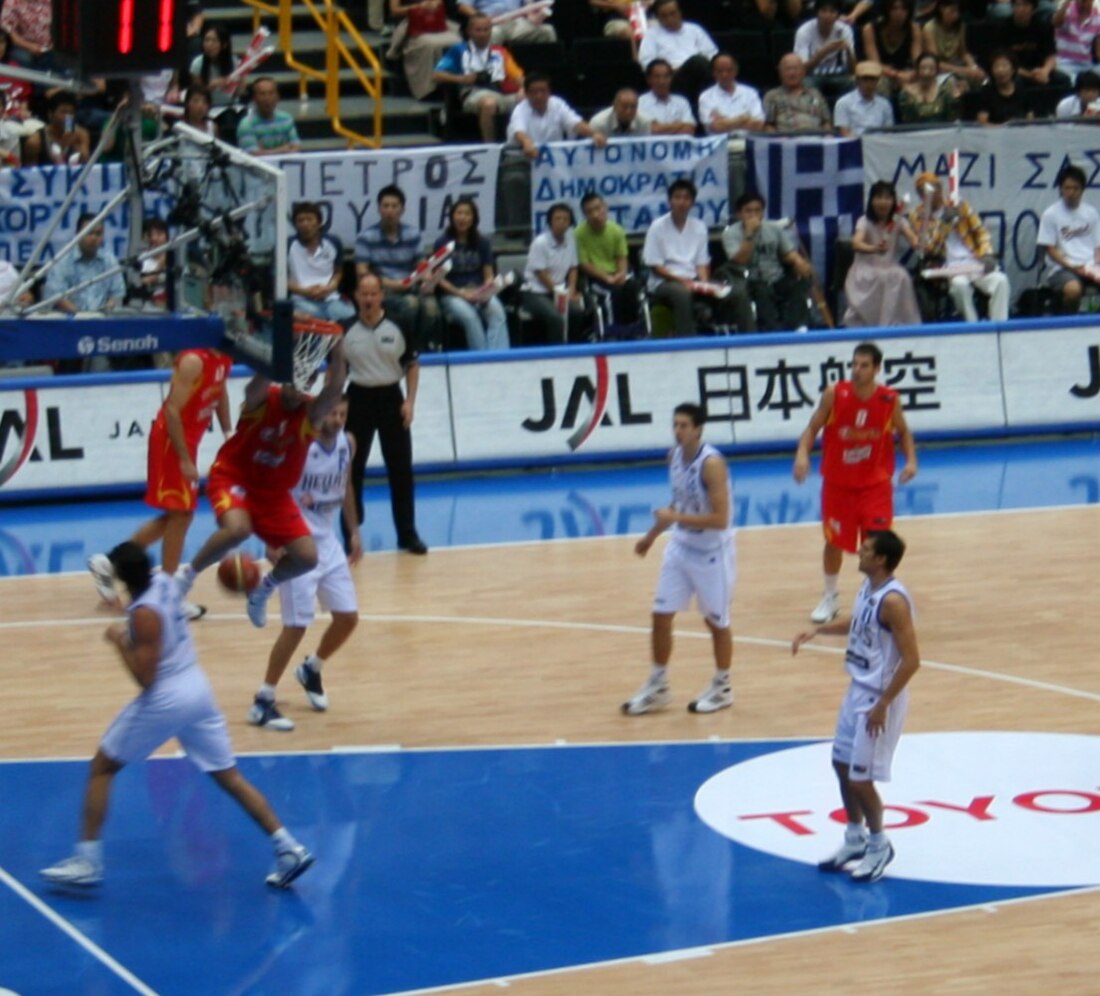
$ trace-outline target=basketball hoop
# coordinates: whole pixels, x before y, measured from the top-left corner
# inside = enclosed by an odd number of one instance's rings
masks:
[[[308,391],[319,369],[344,332],[344,328],[340,324],[295,313],[293,323],[293,385],[299,390]]]
[[[280,321],[279,310],[248,313],[242,302],[231,295],[218,310],[225,322],[225,335],[234,354],[273,380],[289,380],[299,390],[308,392],[319,369],[344,332],[341,324],[294,312],[290,321],[289,365],[286,352],[280,353],[276,344],[280,338],[276,325]],[[289,302],[279,302],[285,309],[283,316],[289,312]],[[284,324],[282,341],[286,342]]]

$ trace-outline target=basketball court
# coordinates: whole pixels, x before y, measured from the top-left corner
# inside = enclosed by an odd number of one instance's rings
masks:
[[[923,666],[914,683],[910,718],[884,798],[898,858],[880,883],[863,887],[813,867],[841,835],[827,743],[845,684],[840,640],[818,640],[793,659],[788,648],[820,594],[820,533],[816,484],[794,485],[787,458],[733,462],[739,562],[735,609],[734,708],[705,717],[684,708],[710,677],[710,640],[693,612],[677,617],[671,709],[628,719],[617,708],[647,674],[649,607],[660,551],[639,562],[632,545],[668,492],[661,466],[425,481],[418,488],[418,526],[432,553],[421,559],[395,553],[385,486],[368,488],[363,560],[355,570],[363,622],[325,673],[331,711],[316,715],[292,680],[280,686],[280,704],[298,725],[292,734],[255,729],[243,720],[277,629],[253,630],[239,601],[204,574],[195,591],[211,613],[192,629],[246,771],[319,861],[287,894],[263,886],[271,855],[263,835],[173,749],[120,775],[104,838],[108,878],[95,895],[52,892],[36,874],[71,848],[87,762],[103,729],[134,688],[100,635],[112,617],[100,609],[83,561],[125,537],[145,512],[136,501],[6,508],[0,535],[0,623],[8,648],[6,715],[0,734],[0,923],[0,991],[35,992],[588,993],[842,992],[854,985],[888,992],[1091,991],[1098,960],[1081,941],[1100,918],[1095,844],[1100,816],[1100,741],[1094,735],[1100,683],[1093,661],[1092,547],[1100,489],[1095,441],[1083,440],[922,449],[921,475],[896,495],[909,552],[899,572],[915,595]],[[188,536],[190,555],[212,527],[205,509]],[[842,575],[842,601],[852,598],[859,578],[851,560]]]

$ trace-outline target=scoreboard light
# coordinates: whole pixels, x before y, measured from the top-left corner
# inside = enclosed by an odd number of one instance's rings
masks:
[[[81,74],[112,77],[149,74],[168,68],[175,68],[182,60],[186,44],[186,0],[53,0],[54,49],[66,63],[72,63]]]

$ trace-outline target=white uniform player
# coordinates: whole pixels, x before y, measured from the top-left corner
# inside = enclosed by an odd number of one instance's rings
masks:
[[[351,469],[356,442],[345,430],[348,406],[344,399],[323,420],[318,437],[310,445],[300,479],[292,492],[316,543],[318,558],[316,567],[279,585],[283,627],[271,651],[264,680],[247,716],[251,724],[282,732],[294,729],[294,722],[275,706],[276,686],[315,615],[316,601],[333,616],[322,637],[316,651],[294,670],[313,709],[322,712],[329,706],[321,678],[323,664],[342,646],[358,623],[357,597],[350,568],[362,555],[355,498],[351,482]],[[339,516],[342,511],[347,525],[351,553],[345,554],[340,535]]]
[[[286,887],[313,864],[314,856],[286,830],[263,795],[243,777],[236,765],[224,718],[215,701],[209,682],[198,665],[179,588],[171,574],[153,573],[143,546],[128,540],[108,554],[112,575],[124,584],[131,598],[127,623],[112,623],[105,632],[106,639],[116,647],[121,660],[143,691],[115,717],[92,761],[83,804],[81,834],[74,854],[40,873],[52,885],[90,887],[101,883],[104,867],[101,836],[114,777],[128,763],[144,759],[167,740],[175,736],[192,762],[216,781],[269,836],[275,852],[276,865],[265,881],[274,887]]]
[[[660,534],[671,527],[672,534],[663,556],[652,612],[653,668],[644,686],[621,707],[626,715],[638,715],[664,707],[670,699],[667,671],[672,645],[672,621],[676,612],[686,609],[694,596],[712,636],[716,670],[710,686],[687,706],[691,712],[709,713],[731,706],[733,698],[728,677],[732,660],[732,634],[730,630],[730,607],[735,579],[735,554],[731,524],[732,492],[728,467],[719,450],[701,440],[704,412],[698,405],[682,404],[675,409],[673,427],[676,443],[669,460],[672,501],[668,507],[655,511],[655,524],[634,548],[643,557]]]
[[[883,804],[874,782],[890,780],[892,760],[908,709],[908,683],[920,666],[911,596],[892,574],[904,555],[905,543],[891,530],[869,532],[859,548],[859,570],[867,576],[856,597],[850,624],[835,622],[817,626],[816,630],[799,634],[792,643],[792,654],[817,635],[848,635],[846,665],[851,681],[837,719],[832,759],[848,821],[842,846],[817,866],[823,871],[838,872],[849,869],[855,882],[877,882],[895,855],[883,825]]]

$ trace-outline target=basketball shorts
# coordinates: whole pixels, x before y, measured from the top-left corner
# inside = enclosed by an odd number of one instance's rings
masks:
[[[289,491],[251,491],[244,485],[236,481],[234,475],[215,465],[210,474],[207,485],[207,493],[215,514],[219,518],[231,509],[241,509],[247,512],[251,520],[253,533],[270,546],[282,547],[299,538],[311,535],[309,527]]]
[[[828,543],[851,553],[857,553],[862,540],[869,531],[890,529],[893,518],[893,485],[891,479],[867,487],[851,488],[824,483],[822,490],[822,519],[825,538]]]
[[[124,764],[143,760],[169,739],[175,736],[188,757],[201,772],[215,772],[230,769],[236,764],[224,716],[217,707],[209,681],[199,667],[195,666],[156,683],[122,709],[103,736],[99,747],[109,758]]]
[[[849,765],[849,777],[851,781],[889,781],[891,776],[891,764],[908,710],[908,689],[904,690],[889,706],[885,730],[872,737],[867,730],[867,715],[880,698],[879,694],[852,682],[839,712],[832,751],[832,760]]]
[[[167,511],[179,511],[194,512],[197,503],[198,483],[186,481],[182,475],[179,458],[169,436],[163,420],[158,418],[153,424],[149,439],[147,463],[147,489],[144,502],[152,507]],[[193,463],[197,458],[198,441],[188,440],[188,450]]]
[[[687,609],[694,594],[700,612],[709,623],[718,628],[730,626],[730,608],[736,577],[735,550],[732,539],[727,539],[721,547],[707,550],[698,550],[672,539],[665,548],[653,606],[654,613],[673,613]]]
[[[358,602],[350,568],[345,553],[336,537],[329,534],[315,537],[318,549],[318,564],[309,572],[281,583],[279,589],[282,623],[290,627],[309,627],[315,616],[315,602],[319,600],[323,610],[330,612],[358,613]]]

